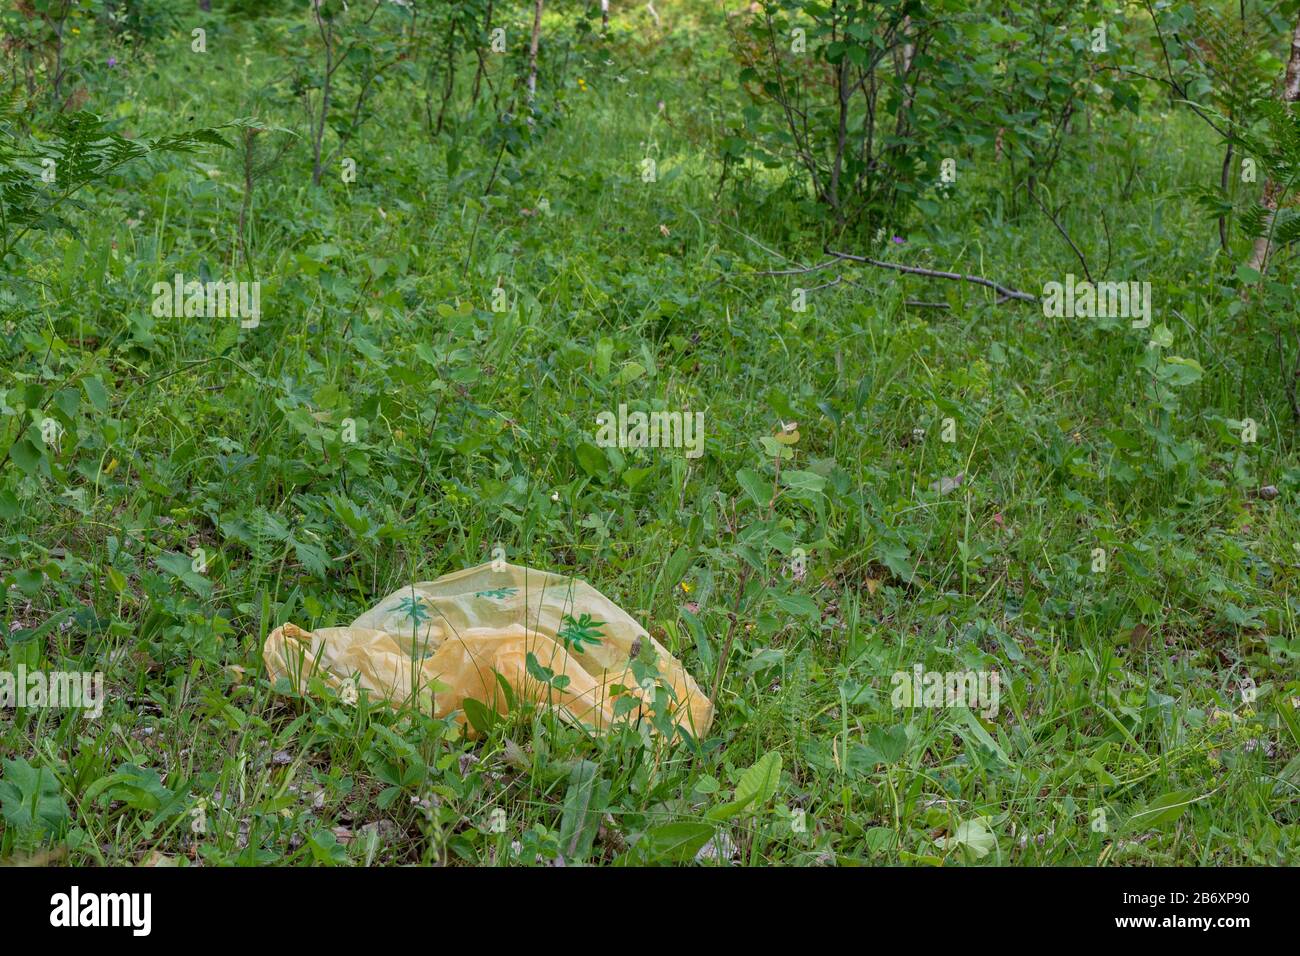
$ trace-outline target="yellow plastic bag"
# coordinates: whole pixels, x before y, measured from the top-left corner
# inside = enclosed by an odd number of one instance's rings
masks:
[[[500,680],[507,682],[516,700],[549,705],[564,717],[603,733],[615,721],[617,694],[631,694],[643,703],[653,699],[653,677],[640,687],[630,667],[634,653],[642,653],[647,642],[654,651],[660,686],[669,689],[673,720],[697,739],[708,731],[713,706],[684,668],[628,614],[584,581],[496,561],[412,585],[390,595],[347,627],[323,628],[310,633],[288,623],[269,634],[262,653],[272,683],[283,677],[303,691],[314,675],[343,693],[363,689],[392,704],[414,703],[440,717],[462,710],[468,698],[504,714],[508,701]]]

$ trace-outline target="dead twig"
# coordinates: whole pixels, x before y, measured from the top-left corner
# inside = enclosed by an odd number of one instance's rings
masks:
[[[815,292],[824,289],[836,286],[845,280],[842,275],[838,275],[832,280],[804,290],[807,293]]]
[[[920,267],[903,265],[837,251],[826,248],[823,252],[833,257],[905,273],[929,277],[968,282],[990,288],[999,293],[998,304],[1010,300],[1037,302],[1037,297],[1029,293],[1010,288],[990,279],[980,276],[933,270]]]
[[[772,270],[758,271],[747,274],[758,277],[779,276],[784,276],[804,274],[820,270],[836,264],[836,260],[832,259],[810,266],[801,266],[796,268],[783,270]]]
[[[1031,187],[1028,191],[1031,197],[1065,240],[1080,262],[1086,278],[1091,285],[1094,281],[1087,261],[1081,250],[1058,220],[1057,216],[1052,213],[1035,191]]]

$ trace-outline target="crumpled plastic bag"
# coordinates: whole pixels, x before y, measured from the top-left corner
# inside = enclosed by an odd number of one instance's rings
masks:
[[[624,714],[633,719],[662,701],[666,689],[673,722],[697,739],[706,733],[712,718],[712,704],[686,670],[628,614],[593,587],[577,579],[500,562],[493,562],[399,589],[346,627],[323,628],[310,633],[288,622],[270,633],[262,654],[271,682],[286,678],[303,693],[314,676],[340,691],[367,689],[373,697],[395,705],[415,703],[438,718],[463,710],[467,699],[504,714],[510,698],[553,707],[559,715],[603,733]],[[630,665],[649,643],[660,680],[644,675],[639,683]],[[616,703],[623,694],[636,697],[635,705]]]

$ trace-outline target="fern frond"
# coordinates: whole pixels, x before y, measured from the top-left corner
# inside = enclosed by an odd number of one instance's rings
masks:
[[[12,131],[0,124],[0,219],[5,225],[5,235],[0,238],[0,266],[23,236],[32,231],[66,231],[76,234],[75,226],[58,210],[79,205],[73,195],[86,187],[103,182],[124,165],[152,154],[192,152],[206,145],[231,146],[216,129],[200,128],[146,142],[130,140],[109,129],[105,121],[93,113],[81,111],[58,117],[51,138],[22,149]],[[49,160],[53,160],[53,180],[48,182],[42,177]]]
[[[1242,232],[1249,238],[1258,238],[1267,232],[1271,216],[1271,211],[1258,202],[1253,202],[1239,215],[1239,222]]]
[[[1279,246],[1288,245],[1300,239],[1300,211],[1293,209],[1285,209],[1279,211],[1274,220],[1273,243]]]

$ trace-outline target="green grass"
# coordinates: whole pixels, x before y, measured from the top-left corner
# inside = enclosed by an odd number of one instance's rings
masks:
[[[79,217],[84,237],[40,239],[27,262],[40,284],[39,323],[0,374],[0,412],[17,417],[22,388],[69,389],[77,403],[53,466],[0,469],[0,565],[9,666],[104,671],[109,695],[97,721],[54,709],[0,710],[0,857],[123,865],[163,856],[207,864],[662,862],[693,858],[707,839],[716,863],[1281,864],[1300,858],[1297,457],[1271,337],[1240,328],[1228,282],[1245,249],[1217,256],[1217,235],[1184,192],[1219,161],[1194,119],[1157,109],[1131,124],[1135,175],[1109,150],[1060,173],[1050,203],[1095,266],[1111,259],[1109,278],[1152,282],[1155,320],[1173,339],[1154,355],[1193,358],[1204,374],[1171,388],[1143,364],[1154,334],[1121,320],[1053,319],[975,287],[852,267],[787,278],[752,274],[819,260],[819,240],[776,175],[759,168],[721,185],[712,142],[737,101],[724,54],[686,45],[682,32],[719,27],[665,14],[670,37],[652,46],[638,27],[572,46],[560,113],[481,195],[496,155],[467,120],[461,139],[429,139],[411,93],[389,86],[354,146],[359,182],[311,188],[308,150],[300,141],[255,195],[251,246],[263,285],[260,327],[219,319],[151,319],[149,287],[175,272],[238,275],[238,162],[220,150],[133,168]],[[306,628],[345,624],[396,588],[489,560],[498,541],[514,563],[580,575],[639,619],[707,688],[735,607],[735,641],[711,732],[691,748],[626,729],[596,740],[542,712],[515,711],[474,742],[449,721],[271,688],[259,659],[266,633],[289,619]],[[139,135],[253,114],[301,127],[294,103],[248,94],[278,76],[275,21],[229,21],[208,42],[240,53],[197,61],[177,33],[154,47],[154,68],[129,58],[87,105]],[[1031,293],[1079,267],[1068,247],[1037,209],[1008,209],[1005,175],[991,153],[962,159],[958,193],[881,254],[902,262],[981,273]],[[626,450],[581,463],[598,412],[636,401],[705,412],[705,455]],[[999,714],[893,706],[891,674],[927,670],[1000,672]],[[770,520],[736,473],[773,477],[761,439],[794,420],[801,436],[784,468],[822,476],[823,490],[779,497]],[[794,313],[791,292],[842,276]],[[641,181],[645,143],[657,143],[658,182]],[[47,826],[22,815],[44,786]],[[102,409],[79,382],[92,372],[107,390]],[[41,635],[24,634],[66,608],[77,612]],[[507,288],[508,312],[490,311],[496,284]],[[1259,423],[1256,443],[1239,440],[1243,418]],[[807,554],[804,575],[788,570],[795,547]]]

